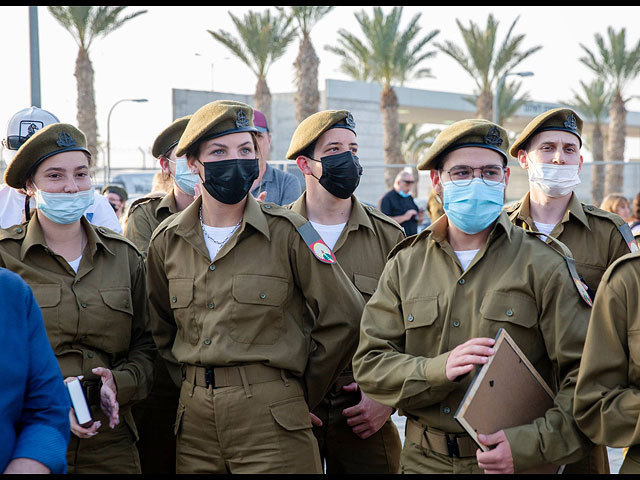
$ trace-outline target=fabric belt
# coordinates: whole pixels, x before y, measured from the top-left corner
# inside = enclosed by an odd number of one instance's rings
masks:
[[[219,388],[233,386],[240,386],[267,382],[281,379],[286,381],[287,377],[285,370],[256,363],[238,366],[228,367],[207,367],[191,365],[185,365],[183,368],[183,378],[197,386]]]
[[[411,419],[407,419],[405,434],[406,438],[412,442],[434,452],[451,457],[456,457],[460,458],[467,457],[475,457],[478,447],[469,435],[462,433],[447,433],[439,430],[424,426],[417,422]]]

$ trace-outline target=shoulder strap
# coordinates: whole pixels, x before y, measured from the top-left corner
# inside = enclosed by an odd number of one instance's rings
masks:
[[[326,244],[310,222],[308,220],[306,223],[296,229],[315,257],[323,263],[332,264],[337,263],[335,256],[330,248]]]
[[[619,225],[618,229],[629,248],[632,253],[639,251],[639,248],[637,243],[628,224]]]

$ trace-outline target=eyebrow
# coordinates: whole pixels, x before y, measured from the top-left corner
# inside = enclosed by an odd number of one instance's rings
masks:
[[[558,141],[546,141],[542,142],[539,146],[549,145],[554,146],[560,144],[560,145],[569,146],[573,146],[577,147],[579,143],[571,141],[564,142],[560,140]]]
[[[209,146],[216,146],[224,148],[229,148],[229,146],[228,145],[215,142],[214,142]],[[253,145],[253,142],[249,141],[247,141],[243,143],[237,146],[240,147],[250,144]]]
[[[64,172],[68,169],[61,167],[50,167],[44,170],[45,173],[50,171],[63,172]],[[89,168],[88,166],[84,165],[82,166],[75,167],[75,171],[83,169],[88,170]]]
[[[339,145],[343,145],[343,142],[331,142],[324,144],[322,148],[325,148],[329,146]],[[358,146],[358,143],[356,142],[351,142],[347,145],[353,146],[351,145]]]

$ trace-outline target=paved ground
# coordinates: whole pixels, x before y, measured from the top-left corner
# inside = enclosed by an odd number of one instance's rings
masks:
[[[609,461],[610,465],[610,470],[613,475],[618,473],[622,463],[622,449],[618,449],[608,448]],[[392,418],[397,427],[399,431],[401,440],[404,441],[404,437],[405,419],[397,414],[393,414]]]

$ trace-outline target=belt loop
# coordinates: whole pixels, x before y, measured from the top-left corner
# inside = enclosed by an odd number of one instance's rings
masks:
[[[241,367],[238,367],[241,378],[245,392],[247,398],[252,398],[251,388],[247,377],[246,372],[243,366],[239,366]]]
[[[280,375],[282,380],[284,383],[285,387],[289,387],[289,382],[284,369],[281,369],[280,371]]]

